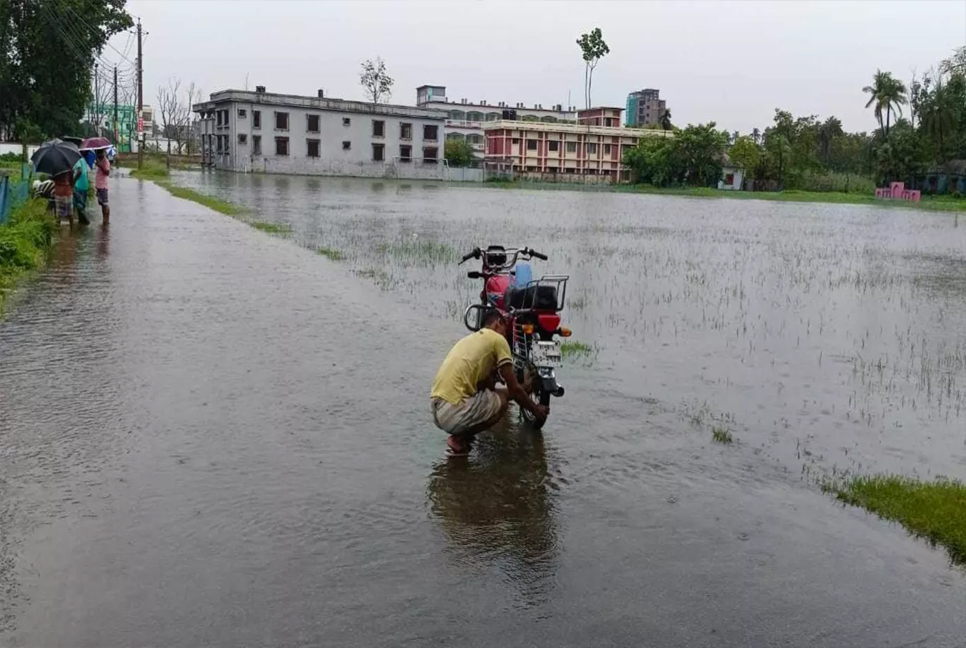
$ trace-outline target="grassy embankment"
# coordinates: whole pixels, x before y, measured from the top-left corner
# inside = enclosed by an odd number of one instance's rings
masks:
[[[515,189],[532,189],[598,191],[603,191],[702,198],[760,200],[770,201],[869,205],[883,207],[900,207],[935,211],[966,212],[966,198],[925,195],[919,203],[900,201],[876,200],[873,194],[790,190],[778,192],[725,191],[711,188],[692,187],[688,188],[665,188],[646,185],[590,185],[559,183],[548,183],[529,181],[489,181],[483,184],[489,187]]]
[[[925,539],[934,545],[939,544],[946,548],[953,562],[966,564],[966,483],[941,478],[931,482],[893,475],[877,475],[853,478],[849,480],[824,484],[823,488],[847,504],[863,507],[885,519],[898,522],[914,535]]]
[[[11,211],[8,223],[0,226],[0,312],[2,312],[5,301],[13,291],[18,281],[31,272],[43,266],[53,241],[53,235],[58,230],[57,222],[47,210],[47,201],[40,199],[28,199],[24,204]]]
[[[261,231],[272,234],[284,235],[290,233],[290,229],[287,225],[250,219],[245,217],[247,210],[240,206],[210,195],[204,194],[189,188],[179,186],[171,182],[168,169],[162,159],[146,158],[141,169],[134,168],[130,175],[135,178],[143,180],[149,180],[160,186],[176,197],[195,202],[223,214],[234,217]]]

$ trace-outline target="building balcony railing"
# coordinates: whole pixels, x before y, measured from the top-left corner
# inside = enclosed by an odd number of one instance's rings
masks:
[[[449,127],[453,127],[468,128],[478,129],[482,127],[483,122],[477,121],[473,121],[459,120],[445,119],[445,125]]]

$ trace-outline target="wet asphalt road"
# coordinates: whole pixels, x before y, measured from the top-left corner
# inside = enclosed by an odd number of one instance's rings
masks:
[[[67,238],[58,248],[50,270],[38,279],[0,325],[0,646],[202,645],[384,646],[442,644],[509,646],[661,645],[666,646],[962,646],[966,635],[966,577],[944,555],[861,510],[840,508],[788,466],[763,461],[748,447],[722,448],[683,430],[678,405],[650,397],[646,388],[584,366],[567,371],[568,393],[540,438],[508,419],[468,462],[446,462],[441,437],[428,420],[427,389],[438,363],[460,331],[450,320],[427,317],[326,258],[137,181],[121,178],[112,187],[114,223]]]

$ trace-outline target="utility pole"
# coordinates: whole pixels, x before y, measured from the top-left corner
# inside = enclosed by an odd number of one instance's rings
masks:
[[[114,88],[113,92],[114,96],[114,108],[113,125],[114,143],[116,147],[120,144],[119,139],[118,110],[118,90],[117,71],[117,67],[114,66],[113,74]]]
[[[90,112],[90,117],[96,121],[96,132],[97,136],[101,136],[101,125],[100,110],[101,108],[98,103],[100,98],[99,93],[99,74],[98,69],[99,65],[95,61],[95,72],[94,76],[95,90],[94,100],[92,104],[92,109]]]
[[[142,30],[140,18],[139,17],[137,27],[137,44],[138,48],[137,59],[137,79],[138,91],[137,122],[139,126],[142,124],[143,104],[143,77]],[[141,169],[143,162],[143,131],[140,127],[138,130],[138,168]]]

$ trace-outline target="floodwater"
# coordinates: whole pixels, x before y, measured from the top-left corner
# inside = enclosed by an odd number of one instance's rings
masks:
[[[273,237],[133,179],[114,181],[110,232],[92,228],[61,243],[52,264],[0,324],[0,646],[202,645],[750,646],[961,646],[966,635],[966,576],[946,555],[872,515],[836,504],[815,483],[824,476],[886,471],[926,477],[966,475],[966,225],[951,215],[898,210],[560,191],[516,191],[431,184],[197,173],[176,180],[249,206],[259,219],[291,225],[291,237]],[[428,388],[438,363],[461,333],[460,314],[479,289],[455,264],[463,250],[491,243],[534,247],[552,258],[535,269],[572,275],[565,321],[592,352],[569,361],[559,372],[567,390],[540,436],[510,417],[465,460],[444,460],[442,435],[429,421]],[[729,446],[711,442],[711,427],[727,427],[736,441]]]

